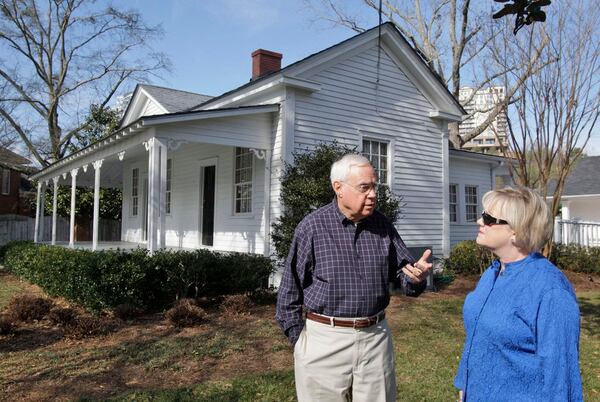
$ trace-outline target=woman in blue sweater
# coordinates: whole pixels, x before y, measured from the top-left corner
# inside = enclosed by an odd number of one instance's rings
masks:
[[[487,192],[483,198],[484,211],[479,221],[478,244],[491,250],[498,258],[483,274],[475,290],[466,297],[463,310],[466,338],[454,385],[459,391],[459,401],[583,401],[582,386],[578,361],[579,323],[579,310],[573,288],[561,271],[538,252],[552,234],[552,221],[548,206],[539,195],[526,188],[506,189]]]

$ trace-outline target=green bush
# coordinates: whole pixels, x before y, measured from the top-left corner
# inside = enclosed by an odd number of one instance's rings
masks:
[[[576,272],[600,274],[600,247],[587,247],[574,244],[555,244],[552,249],[552,251],[549,259],[559,268]]]
[[[115,250],[96,251],[68,249],[61,247],[20,242],[14,242],[5,247],[3,263],[14,274],[41,287],[51,296],[61,296],[96,311],[125,304],[146,310],[161,310],[172,304],[177,298],[209,296],[250,292],[265,285],[273,269],[271,261],[263,256],[238,253],[225,254],[206,250],[184,251],[159,251],[150,256],[144,248],[131,251]]]
[[[455,245],[451,251],[445,265],[448,270],[456,274],[481,274],[490,265],[494,258],[492,253],[483,247],[477,245],[475,241],[470,240],[468,241],[463,241]]]
[[[565,244],[554,244],[549,260],[554,264],[561,269],[577,272],[600,274],[600,247],[588,247],[575,244],[563,245]],[[493,254],[482,247],[477,245],[475,241],[464,241],[459,243],[451,250],[449,258],[446,261],[446,267],[451,273],[458,274],[481,274],[491,263],[494,258]]]
[[[335,195],[330,182],[330,170],[333,163],[343,156],[350,153],[359,154],[355,149],[334,142],[330,144],[324,143],[318,144],[313,151],[293,153],[294,163],[285,165],[281,183],[281,194],[280,198],[283,208],[283,214],[273,223],[271,236],[277,257],[282,260],[287,257],[295,229],[302,219],[311,212],[327,204],[331,203]],[[401,215],[402,197],[395,194],[386,186],[381,186],[377,193],[377,209],[394,223]]]

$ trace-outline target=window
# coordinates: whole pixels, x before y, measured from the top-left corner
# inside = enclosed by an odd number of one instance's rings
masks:
[[[171,194],[172,165],[172,159],[168,159],[167,161],[166,176],[167,174],[166,181],[166,213],[169,214],[171,213]]]
[[[450,184],[449,189],[449,214],[450,222],[457,222],[458,200],[458,186],[455,184]]]
[[[10,170],[6,169],[0,169],[1,173],[1,178],[0,176],[1,184],[1,192],[4,196],[10,194]]]
[[[132,171],[132,188],[131,192],[132,206],[132,216],[138,216],[139,198],[139,169],[135,167]]]
[[[477,187],[473,186],[465,185],[465,210],[466,214],[465,219],[468,222],[475,222],[478,218],[477,210],[478,208],[478,204]]]
[[[252,187],[253,165],[253,153],[247,148],[236,148],[235,155],[235,166],[234,189],[234,213],[252,213]]]
[[[363,139],[362,150],[362,154],[370,161],[376,172],[380,183],[385,184],[389,184],[389,174],[388,151],[388,142],[377,141],[368,139]]]

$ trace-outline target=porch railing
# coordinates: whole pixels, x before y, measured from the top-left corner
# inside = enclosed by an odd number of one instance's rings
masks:
[[[4,215],[0,217],[0,246],[14,240],[24,240],[33,241],[34,237],[35,223],[35,218],[13,215]],[[100,219],[99,224],[99,241],[116,241],[120,240],[121,230],[121,222],[119,221]],[[70,225],[69,220],[60,216],[57,217],[56,240],[62,242],[69,241]],[[44,216],[44,232],[41,238],[46,242],[50,240],[52,235],[52,216]]]
[[[569,244],[578,244],[584,246],[600,246],[600,222],[572,220],[555,219],[554,230],[554,240],[556,243]]]

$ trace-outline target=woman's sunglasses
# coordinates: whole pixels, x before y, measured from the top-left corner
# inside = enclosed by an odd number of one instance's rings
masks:
[[[499,219],[488,214],[487,212],[483,211],[481,215],[484,225],[488,226],[499,225],[508,225],[509,223],[505,220]]]

